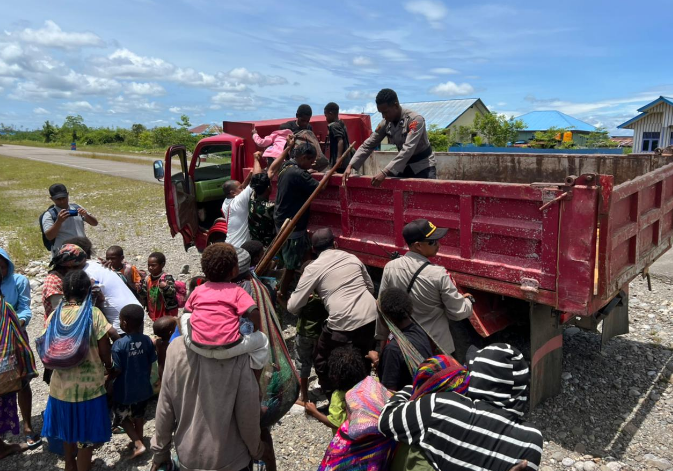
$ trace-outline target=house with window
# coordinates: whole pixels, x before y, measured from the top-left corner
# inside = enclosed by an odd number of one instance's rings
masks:
[[[633,140],[633,152],[652,152],[659,147],[663,148],[673,144],[673,98],[661,96],[648,104],[638,109],[639,115],[618,126],[621,129],[631,129],[634,131]]]

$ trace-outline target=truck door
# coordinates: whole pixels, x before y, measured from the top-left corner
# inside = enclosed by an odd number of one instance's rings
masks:
[[[172,236],[178,233],[182,234],[186,249],[193,245],[198,229],[198,220],[193,178],[188,174],[186,147],[181,146],[171,146],[167,151],[165,157],[165,173],[164,186],[167,217]]]

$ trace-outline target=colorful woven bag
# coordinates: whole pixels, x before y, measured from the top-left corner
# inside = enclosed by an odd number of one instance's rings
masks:
[[[77,317],[73,323],[65,325],[62,321],[61,314],[63,306],[63,301],[58,307],[54,313],[43,335],[36,339],[36,345],[38,353],[45,367],[56,370],[61,369],[68,369],[76,366],[83,362],[89,352],[90,340],[93,318],[93,307],[90,293],[79,309]]]
[[[5,302],[4,297],[0,296],[0,396],[20,390],[24,381],[28,381],[37,376],[34,358],[26,333],[21,329],[19,320],[11,306]]]

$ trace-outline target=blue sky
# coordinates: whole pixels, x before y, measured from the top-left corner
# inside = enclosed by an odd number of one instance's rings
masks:
[[[373,98],[380,88],[394,88],[403,102],[479,96],[491,110],[516,116],[532,110],[555,109],[611,130],[636,114],[636,109],[661,95],[673,95],[672,39],[665,25],[673,23],[672,1],[594,1],[538,2],[376,1],[309,2],[260,0],[256,1],[150,0],[103,2],[77,0],[43,1],[4,2],[0,19],[0,122],[33,128],[48,120],[61,124],[67,114],[81,114],[87,124],[128,127],[137,121],[149,126],[172,124],[184,113],[196,124],[241,119],[260,119],[293,116],[298,104],[308,102],[318,114],[327,102],[336,101],[344,111],[374,111]]]

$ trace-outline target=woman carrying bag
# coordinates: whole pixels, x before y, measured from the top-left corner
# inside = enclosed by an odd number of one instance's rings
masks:
[[[22,329],[18,318],[12,307],[6,301],[0,289],[0,437],[7,432],[19,434],[19,423],[17,406],[16,393],[37,375],[33,354],[30,348],[26,333]],[[28,447],[27,443],[15,444],[8,444],[0,439],[0,459],[4,458],[9,455],[26,451]],[[2,273],[0,273],[0,287],[2,284]]]
[[[93,306],[90,279],[84,271],[76,270],[68,273],[65,277],[63,286],[64,300],[49,318],[43,335],[36,341],[38,352],[45,366],[54,370],[51,380],[49,398],[44,415],[43,436],[64,441],[66,471],[85,471],[91,468],[93,446],[109,441],[111,437],[111,427],[106,398],[105,381],[106,370],[112,368],[111,347],[108,332],[112,327],[99,309]]]

